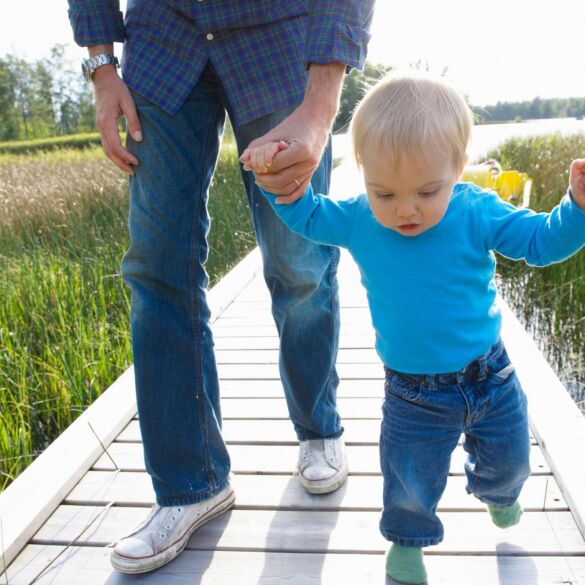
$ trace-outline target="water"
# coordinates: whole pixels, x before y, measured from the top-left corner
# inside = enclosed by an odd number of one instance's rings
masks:
[[[508,139],[514,137],[524,137],[557,133],[565,134],[585,133],[585,120],[577,120],[573,118],[558,118],[554,119],[532,120],[518,123],[488,124],[474,127],[471,144],[468,150],[470,161],[475,162],[480,161],[489,152]]]

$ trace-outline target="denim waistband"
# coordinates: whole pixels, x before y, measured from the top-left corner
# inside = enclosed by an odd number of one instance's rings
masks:
[[[414,380],[430,389],[436,388],[437,385],[442,384],[448,385],[477,380],[484,380],[487,376],[487,371],[490,360],[497,357],[505,349],[502,340],[498,338],[498,341],[482,356],[474,360],[468,364],[461,370],[456,372],[439,374],[412,374],[400,372],[384,366],[385,374],[396,374],[406,379],[410,379]]]

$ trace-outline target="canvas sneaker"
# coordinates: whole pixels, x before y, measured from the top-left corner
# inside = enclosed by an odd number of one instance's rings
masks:
[[[323,494],[332,492],[339,488],[346,480],[348,475],[348,467],[344,444],[341,438],[322,439],[301,441],[300,446],[297,472],[301,483],[307,492],[313,494]]]
[[[184,506],[166,507],[155,505],[147,518],[129,535],[118,542],[111,555],[111,565],[118,571],[125,573],[141,573],[153,570],[162,566],[169,562],[183,551],[192,533],[203,524],[226,511],[233,506],[235,499],[233,488],[229,485],[211,499],[198,503]]]

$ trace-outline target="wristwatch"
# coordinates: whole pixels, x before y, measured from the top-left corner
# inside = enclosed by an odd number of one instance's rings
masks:
[[[98,68],[104,65],[111,64],[116,65],[114,66],[119,67],[119,63],[117,57],[111,54],[100,54],[93,57],[86,59],[82,60],[82,71],[84,76],[87,81],[91,81],[94,72]]]

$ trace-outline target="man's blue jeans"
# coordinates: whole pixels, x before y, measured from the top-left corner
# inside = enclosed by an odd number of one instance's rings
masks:
[[[208,254],[207,236],[210,224],[207,209],[208,190],[217,161],[228,103],[212,68],[208,66],[181,110],[173,117],[135,93],[134,97],[143,129],[144,140],[139,144],[129,140],[129,148],[141,161],[130,181],[130,247],[122,261],[122,275],[132,291],[131,318],[138,410],[146,463],[160,505],[186,505],[207,499],[227,485],[231,462],[222,435],[219,385],[205,292],[209,280],[204,267]],[[315,245],[287,230],[255,186],[253,174],[242,172],[264,265],[264,274],[272,299],[272,309],[280,337],[280,371],[290,415],[299,440],[340,436],[343,431],[336,408],[337,375],[335,365],[338,347],[339,309],[336,274],[339,252],[335,248]],[[234,128],[239,151],[284,119],[294,108]],[[328,193],[332,154],[328,147],[312,180],[314,190]]]
[[[529,462],[530,447],[526,399],[502,342],[498,341],[485,355],[469,364],[465,369],[457,373],[437,375],[408,375],[386,368],[385,396],[380,444],[381,465],[384,479],[384,507],[379,529],[385,538],[404,546],[423,547],[438,544],[443,538],[443,526],[436,514],[437,505],[446,485],[451,456],[461,436],[465,434],[464,447],[468,455],[465,467],[468,491],[484,502],[504,507],[512,505],[517,499],[524,483],[530,473]]]

